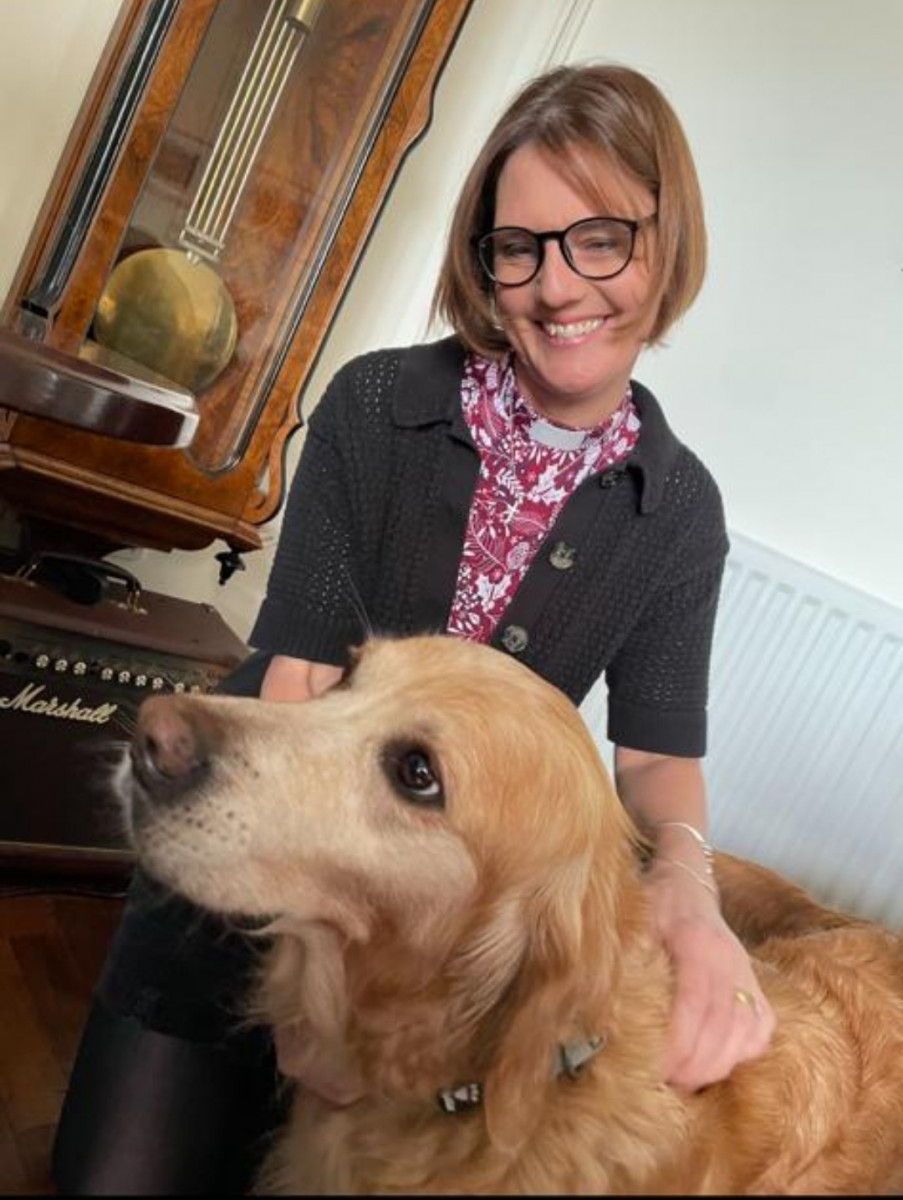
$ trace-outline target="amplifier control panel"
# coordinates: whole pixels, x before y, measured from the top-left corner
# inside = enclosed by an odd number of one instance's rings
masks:
[[[205,692],[213,689],[226,672],[224,668],[190,659],[80,635],[76,636],[0,618],[0,669],[13,675],[26,675],[33,680],[43,679],[51,687],[55,681],[65,680],[140,693],[167,692]]]

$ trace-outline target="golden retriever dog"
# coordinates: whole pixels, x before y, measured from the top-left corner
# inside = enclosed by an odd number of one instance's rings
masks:
[[[147,869],[195,902],[215,911],[266,920],[259,1004],[298,1080],[291,1117],[272,1145],[259,1190],[278,1194],[581,1193],[886,1193],[903,1184],[903,941],[888,931],[821,907],[793,885],[760,867],[722,856],[716,867],[726,915],[751,947],[761,984],[777,1014],[777,1031],[764,1057],[738,1066],[728,1080],[690,1095],[663,1085],[658,1072],[674,986],[667,955],[652,932],[637,837],[578,711],[559,691],[499,651],[443,636],[369,640],[338,687],[301,705],[225,697],[173,696],[146,700],[120,783],[135,844]]]

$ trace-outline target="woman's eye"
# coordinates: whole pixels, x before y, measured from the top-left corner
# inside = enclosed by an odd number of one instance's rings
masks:
[[[575,244],[573,248],[579,253],[598,254],[607,254],[619,249],[619,241],[617,237],[611,234],[601,233],[591,234],[587,232],[581,237],[573,240]]]
[[[501,244],[497,249],[497,253],[502,257],[508,260],[532,257],[535,253],[535,249],[532,243],[525,241],[510,241]]]

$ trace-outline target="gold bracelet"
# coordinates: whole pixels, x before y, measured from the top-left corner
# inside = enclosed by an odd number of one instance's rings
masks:
[[[700,831],[687,822],[676,820],[664,820],[656,823],[656,828],[670,827],[679,828],[690,834],[700,847],[704,858],[707,875],[713,875],[714,849]]]
[[[713,894],[717,898],[719,894],[715,884],[709,879],[703,877],[686,864],[676,859],[665,856],[656,856],[656,861],[665,862],[677,866],[694,878],[694,880]]]

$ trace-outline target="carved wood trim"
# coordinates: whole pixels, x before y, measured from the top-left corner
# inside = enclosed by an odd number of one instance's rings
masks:
[[[434,7],[410,63],[406,76],[391,106],[336,237],[332,253],[327,259],[273,388],[267,412],[255,431],[254,457],[258,462],[257,472],[266,469],[270,486],[252,493],[243,514],[253,524],[269,521],[281,506],[285,495],[284,462],[288,441],[301,425],[298,410],[299,383],[308,377],[382,208],[387,193],[386,176],[393,180],[403,160],[426,130],[431,114],[438,65],[445,61],[461,28],[462,4],[438,2]]]

